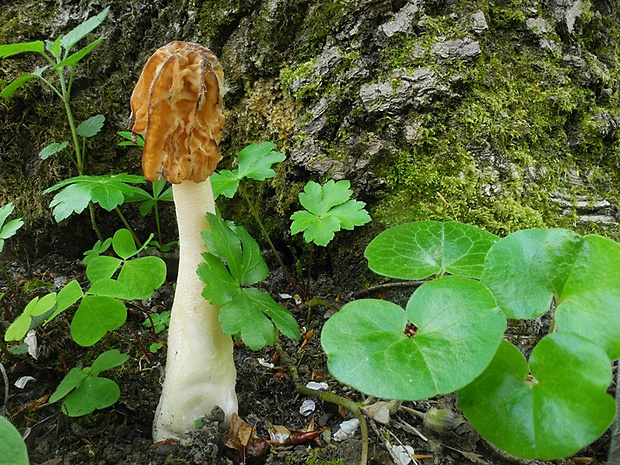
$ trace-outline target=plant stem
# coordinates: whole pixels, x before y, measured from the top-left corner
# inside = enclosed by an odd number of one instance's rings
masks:
[[[124,324],[133,334],[136,339],[136,341],[139,346],[145,355],[148,361],[151,363],[153,362],[151,357],[150,355],[145,348],[141,340],[141,339],[135,330],[127,323]]]
[[[129,231],[138,247],[138,248],[142,248],[142,244],[124,216],[121,211],[119,207],[118,206],[114,208],[118,215],[125,226]]]
[[[143,301],[139,301],[139,304],[146,315],[149,321],[150,321],[152,333],[154,341],[155,342],[159,342],[159,340],[157,334],[155,330],[153,321],[150,313],[146,307],[142,302]]]
[[[361,452],[360,465],[366,465],[368,460],[368,426],[365,418],[358,403],[328,391],[319,391],[308,388],[304,385],[296,384],[296,391],[302,394],[315,397],[322,401],[331,403],[345,408],[355,415],[360,424],[362,439],[362,447]]]
[[[305,292],[304,296],[304,300],[308,299],[308,298],[310,294],[310,288],[312,271],[314,251],[314,243],[312,242],[311,241],[310,246],[307,273],[307,277],[304,290]]]
[[[93,203],[91,202],[90,201],[88,205],[89,209],[91,224],[91,226],[95,232],[99,241],[104,242],[104,239],[100,231],[96,222],[94,207]]]
[[[246,201],[250,210],[262,233],[264,237],[274,254],[277,261],[279,265],[282,269],[290,285],[296,289],[300,294],[302,293],[298,286],[296,281],[282,261],[266,229],[263,224],[253,203],[248,197],[244,188],[240,188],[241,195]]]

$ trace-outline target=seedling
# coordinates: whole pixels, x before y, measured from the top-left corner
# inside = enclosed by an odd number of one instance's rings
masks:
[[[164,311],[160,313],[154,313],[150,314],[150,318],[145,319],[142,323],[144,327],[151,328],[151,326],[156,334],[160,333],[169,326],[170,316],[171,311]]]
[[[121,354],[116,348],[105,352],[98,356],[91,366],[83,368],[75,367],[64,378],[49,399],[49,403],[53,403],[63,399],[62,409],[65,414],[72,417],[87,415],[98,409],[106,408],[114,404],[120,397],[120,389],[117,383],[107,378],[99,377],[99,373],[121,365],[129,359],[129,355]]]
[[[367,394],[405,400],[417,400],[457,391],[459,408],[483,437],[512,454],[526,458],[554,459],[572,454],[599,437],[611,423],[615,413],[614,401],[605,391],[611,379],[610,360],[619,357],[620,305],[620,245],[598,235],[582,236],[564,229],[520,231],[501,239],[472,226],[428,221],[403,225],[387,230],[372,241],[366,250],[370,268],[385,276],[415,280],[436,278],[421,285],[412,295],[405,310],[390,302],[368,299],[348,303],[324,325],[322,339],[330,370],[335,377]],[[527,361],[515,346],[501,339],[507,318],[536,318],[551,310],[553,318],[550,333],[542,338]]]

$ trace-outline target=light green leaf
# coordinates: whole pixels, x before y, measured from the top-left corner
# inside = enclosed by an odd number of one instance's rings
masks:
[[[329,214],[335,217],[339,220],[341,229],[352,230],[357,226],[361,226],[371,221],[371,217],[365,209],[365,203],[360,201],[350,200],[342,204],[336,206],[330,210]]]
[[[49,66],[45,66],[37,69],[32,73],[22,75],[16,78],[0,92],[0,97],[4,98],[8,98],[12,96],[15,91],[20,87],[27,81],[33,78],[41,78],[42,74]]]
[[[61,51],[61,37],[58,37],[54,42],[47,40],[45,42],[45,47],[55,58],[60,59]]]
[[[18,230],[23,226],[24,222],[20,219],[15,219],[5,223],[0,230],[0,239],[5,240],[15,235]]]
[[[106,408],[114,404],[120,397],[120,388],[115,382],[107,378],[93,377],[88,376],[80,386],[66,396],[63,402],[63,409],[64,413],[71,417],[76,417],[91,414],[94,410]]]
[[[54,69],[60,68],[68,66],[75,66],[81,59],[102,42],[103,38],[101,38],[84,47],[76,53],[71,55],[54,66]],[[84,137],[89,137],[88,135]]]
[[[5,341],[15,341],[23,339],[30,328],[34,317],[40,316],[53,309],[56,302],[56,298],[57,294],[54,292],[44,296],[41,298],[35,297],[28,303],[20,316],[16,318],[6,331],[5,336]]]
[[[214,197],[216,200],[221,194],[228,198],[232,198],[235,194],[239,186],[240,177],[237,170],[232,171],[228,170],[221,170],[218,172],[213,173],[210,179]]]
[[[238,154],[239,163],[238,172],[239,179],[246,177],[261,181],[275,176],[275,171],[270,167],[275,163],[282,162],[287,156],[274,150],[276,146],[273,142],[264,142],[259,145],[255,143],[249,145],[242,149]]]
[[[17,54],[27,52],[35,52],[39,53],[44,54],[44,42],[39,40],[38,41],[26,42],[10,44],[0,45],[0,58],[5,58]]]
[[[470,225],[451,222],[421,221],[400,225],[386,230],[373,239],[367,247],[365,253],[370,269],[379,274],[395,278],[413,280],[421,280],[433,275],[441,275],[445,272],[466,277],[480,278],[482,272],[487,251],[499,238],[492,234]]]
[[[18,430],[13,426],[9,420],[2,416],[0,416],[0,450],[3,452],[0,455],[0,465],[28,465],[29,461],[26,444]]]
[[[241,242],[242,248],[242,262],[240,268],[239,281],[241,285],[248,285],[258,283],[266,279],[269,272],[268,268],[261,254],[259,245],[242,226],[235,226],[235,233]]]
[[[148,298],[152,296],[154,291],[160,287],[164,282],[166,277],[166,267],[165,263],[161,258],[153,256],[147,256],[132,260],[126,262],[120,272],[118,277],[118,281],[126,286],[129,291],[129,295],[125,296],[125,300],[140,300]]]
[[[15,207],[13,203],[11,202],[10,202],[5,205],[1,207],[0,208],[0,230],[2,229],[4,224],[6,220],[13,212]]]
[[[39,153],[39,157],[44,160],[57,153],[65,149],[68,145],[68,141],[64,141],[61,143],[52,143],[43,148]]]
[[[134,239],[130,231],[124,228],[116,231],[113,237],[112,245],[115,252],[119,257],[126,260],[135,255],[138,251],[136,247]]]
[[[117,349],[112,349],[104,352],[97,357],[91,366],[91,376],[97,376],[100,372],[105,371],[123,364],[128,360],[129,360],[129,356],[127,354],[123,354]]]
[[[556,302],[555,317],[558,328],[565,332],[573,332],[589,339],[603,347],[611,359],[620,358],[620,288],[620,244],[597,235],[580,236],[572,231],[561,229],[518,231],[498,241],[488,252],[482,277],[482,281],[494,295],[505,314],[511,318],[537,318],[548,311],[554,298]]]
[[[63,287],[58,293],[56,299],[56,308],[52,314],[50,315],[44,323],[47,324],[54,319],[57,315],[61,313],[79,300],[84,294],[79,284],[76,280],[72,280]]]
[[[421,400],[440,394],[447,394],[468,384],[484,370],[493,357],[502,338],[506,325],[506,320],[488,290],[477,281],[458,277],[446,277],[420,285],[409,301],[406,311],[394,303],[374,299],[359,300],[348,303],[325,323],[321,336],[321,343],[328,356],[329,370],[336,379],[367,394],[383,398],[409,400]],[[408,321],[416,326],[415,335],[406,332]]]
[[[83,122],[78,126],[76,130],[78,135],[85,138],[93,137],[95,135],[99,133],[102,128],[105,121],[105,115],[98,114],[89,118]]]
[[[240,291],[240,285],[230,273],[227,267],[219,257],[208,253],[203,253],[204,262],[199,264],[197,272],[200,278],[205,284],[202,294],[205,299],[215,305],[224,305],[233,299]]]
[[[568,333],[554,333],[544,337],[534,349],[528,363],[516,347],[507,342],[503,341],[490,365],[476,380],[458,392],[458,406],[476,429],[484,438],[511,454],[528,459],[550,460],[572,455],[602,435],[612,422],[616,409],[614,400],[605,392],[611,380],[610,363],[604,351],[588,340],[577,335]],[[528,371],[534,377],[528,381]]]
[[[101,256],[94,257],[90,260],[85,271],[90,282],[93,283],[103,279],[110,279],[118,269],[122,263],[122,260],[118,258],[104,255],[99,255]]]
[[[77,367],[73,367],[69,372],[63,379],[56,389],[52,394],[48,400],[49,403],[54,403],[61,399],[71,392],[71,391],[77,387],[87,378],[87,374],[81,369]]]
[[[315,215],[319,216],[325,214],[332,208],[345,202],[350,199],[352,192],[349,188],[351,183],[347,180],[343,180],[336,182],[330,180],[322,186],[314,181],[310,181],[304,186],[304,191],[299,194],[299,199],[302,206]]]
[[[107,296],[95,296],[87,295],[82,300],[76,312],[71,324],[71,334],[74,341],[78,344],[84,346],[91,346],[101,339],[108,332],[116,329],[123,325],[126,321],[127,313],[125,306],[121,301]]]
[[[90,18],[76,27],[66,34],[61,37],[61,44],[67,52],[80,40],[99,26],[104,21],[108,14],[110,9],[109,7],[108,7],[96,16]]]
[[[242,256],[241,241],[230,227],[219,217],[211,213],[207,213],[206,217],[210,228],[201,233],[205,246],[208,252],[218,257],[226,259],[230,272],[239,283],[242,279]]]

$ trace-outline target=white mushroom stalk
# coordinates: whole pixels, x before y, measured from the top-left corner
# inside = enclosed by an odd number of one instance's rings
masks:
[[[237,401],[235,392],[236,372],[233,359],[233,345],[231,337],[223,333],[219,321],[219,307],[212,305],[202,297],[203,284],[196,272],[205,250],[201,232],[208,227],[206,213],[215,211],[212,191],[208,177],[212,174],[221,156],[218,149],[224,117],[222,112],[223,78],[222,69],[214,54],[199,45],[182,42],[173,42],[156,51],[146,64],[132,95],[131,102],[134,133],[145,135],[143,166],[145,176],[152,181],[164,177],[172,183],[179,232],[180,250],[179,270],[168,335],[167,358],[162,394],[155,416],[153,435],[155,441],[182,437],[194,428],[196,420],[211,412],[214,406],[220,406],[228,417],[237,412]]]

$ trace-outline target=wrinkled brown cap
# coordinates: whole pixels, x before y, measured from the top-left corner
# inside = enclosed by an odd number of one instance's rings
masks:
[[[215,55],[207,49],[197,44],[175,41],[157,50],[146,63],[131,97],[133,132],[145,136],[145,141],[142,164],[145,177],[151,181],[163,178],[176,185],[184,180],[202,182],[213,173],[221,156],[217,145],[221,138],[221,130],[224,120],[222,108],[223,86],[223,71]]]

